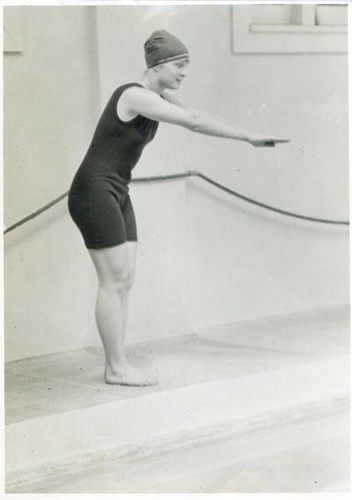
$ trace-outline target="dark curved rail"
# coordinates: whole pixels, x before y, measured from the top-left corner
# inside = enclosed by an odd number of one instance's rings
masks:
[[[197,171],[187,171],[183,173],[159,176],[146,177],[136,178],[131,181],[135,183],[169,180],[191,177],[197,177],[202,179],[208,183],[227,193],[232,195],[247,202],[268,210],[284,215],[312,222],[337,225],[350,225],[349,221],[317,218],[291,212],[274,207],[263,203],[243,195],[219,183]],[[65,198],[69,194],[66,192],[60,196],[44,206],[20,220],[4,230],[3,235],[13,230],[38,216],[52,207]]]

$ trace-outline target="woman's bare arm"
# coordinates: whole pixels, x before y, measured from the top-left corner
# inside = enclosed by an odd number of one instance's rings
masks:
[[[212,136],[239,140],[248,142],[255,146],[273,146],[279,142],[287,142],[286,140],[270,136],[267,137],[255,136],[244,130],[232,126],[215,117],[201,111],[191,108],[186,107],[167,94],[163,95],[164,99],[154,92],[138,87],[131,87],[124,92],[120,99],[122,107],[135,115],[139,114],[153,120],[172,124],[184,127],[194,132]]]

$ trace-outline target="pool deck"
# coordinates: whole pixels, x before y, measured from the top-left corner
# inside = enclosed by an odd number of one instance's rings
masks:
[[[349,309],[345,308],[302,312],[204,329],[192,335],[132,345],[127,348],[131,362],[157,375],[160,384],[153,387],[140,388],[105,385],[102,379],[104,359],[102,348],[93,347],[6,363],[5,371],[7,493],[182,492],[212,492],[299,491],[346,491],[349,466]],[[297,456],[299,450],[317,466],[317,481],[307,476],[307,464],[299,466]],[[290,474],[281,474],[284,466]]]

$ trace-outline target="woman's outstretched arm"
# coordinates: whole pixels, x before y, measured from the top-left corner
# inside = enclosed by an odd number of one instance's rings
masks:
[[[220,119],[209,114],[195,109],[186,107],[166,94],[162,97],[151,91],[138,87],[131,87],[124,92],[120,99],[119,105],[125,110],[136,115],[139,114],[153,120],[172,124],[184,127],[194,132],[212,136],[238,140],[248,142],[255,146],[275,146],[276,143],[285,142],[289,141],[272,136],[263,136],[255,135],[226,123]]]

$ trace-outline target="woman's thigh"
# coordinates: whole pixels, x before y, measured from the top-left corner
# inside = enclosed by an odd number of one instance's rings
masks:
[[[125,201],[125,202],[121,208],[122,215],[124,220],[126,231],[126,237],[127,241],[132,242],[137,242],[138,238],[137,233],[137,229],[136,220],[132,203],[129,194]]]
[[[121,207],[118,201],[114,195],[108,191],[92,190],[85,193],[72,194],[69,199],[69,208],[71,216],[78,227],[83,237],[85,244],[88,249],[104,249],[109,248],[123,244],[129,239],[127,234],[125,216]]]

